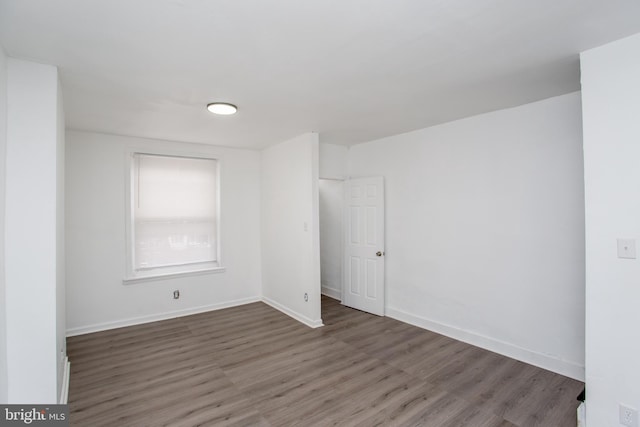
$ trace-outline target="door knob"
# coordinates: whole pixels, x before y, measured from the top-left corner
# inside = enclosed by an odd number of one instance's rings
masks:
[[[376,256],[381,257],[384,253],[380,251],[378,251],[377,253],[376,251]]]

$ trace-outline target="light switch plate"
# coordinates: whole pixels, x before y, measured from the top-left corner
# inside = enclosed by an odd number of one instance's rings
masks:
[[[617,254],[618,258],[635,259],[636,257],[636,239],[617,239]]]

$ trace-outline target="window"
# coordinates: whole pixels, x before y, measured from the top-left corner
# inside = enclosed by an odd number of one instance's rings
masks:
[[[139,153],[134,153],[132,157],[129,233],[130,247],[129,274],[132,279],[144,277],[208,270],[219,266],[218,241],[218,162],[214,159]]]

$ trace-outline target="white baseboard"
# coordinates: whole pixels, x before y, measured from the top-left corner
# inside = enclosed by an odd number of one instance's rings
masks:
[[[341,296],[342,292],[340,290],[328,287],[323,286],[321,289],[321,293],[324,295],[337,300],[341,302]]]
[[[126,319],[117,321],[107,322],[72,328],[67,329],[66,335],[67,337],[102,331],[152,322],[190,315],[205,312],[228,308],[261,301],[261,297],[252,297],[196,307],[187,309],[174,311]]]
[[[316,328],[324,326],[321,319],[317,320],[313,320],[284,306],[281,304],[267,297],[263,296],[262,301],[268,305],[276,309],[298,321],[312,328]]]
[[[581,402],[577,409],[577,427],[586,427],[586,407],[585,402]]]
[[[584,381],[585,377],[585,367],[576,363],[560,359],[554,356],[533,351],[508,343],[461,329],[390,307],[386,307],[386,316],[447,336],[451,338],[471,344],[506,356],[580,381]]]
[[[60,399],[59,404],[67,404],[68,402],[69,383],[70,379],[70,363],[67,356],[65,357],[64,366],[61,389],[60,392]]]

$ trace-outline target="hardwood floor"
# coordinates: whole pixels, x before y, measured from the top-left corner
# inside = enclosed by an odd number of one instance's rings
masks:
[[[582,383],[392,319],[375,316],[341,306],[337,301],[323,297],[322,317],[326,327],[311,329],[262,303],[258,303],[159,322],[68,338],[68,354],[71,361],[71,375],[69,401],[71,426],[331,426],[453,426],[488,427],[526,426],[567,427],[576,425],[576,396],[583,387]]]

